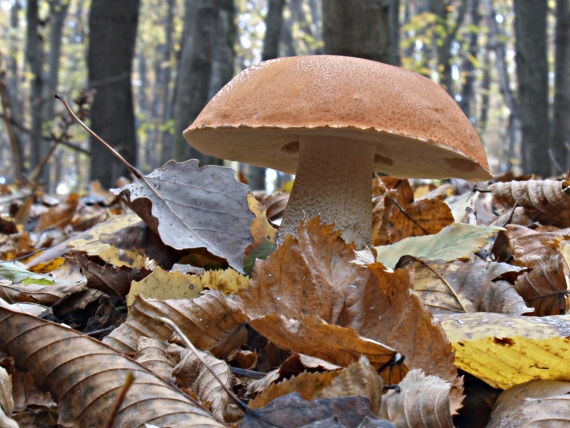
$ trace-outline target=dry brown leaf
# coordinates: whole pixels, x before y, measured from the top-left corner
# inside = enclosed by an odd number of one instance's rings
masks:
[[[398,427],[417,428],[429,427],[440,428],[454,428],[450,410],[450,390],[452,385],[436,376],[426,376],[419,370],[411,370],[399,384],[400,388],[399,392],[392,390],[384,395],[379,417],[388,419]]]
[[[14,368],[12,371],[12,380],[14,403],[14,411],[19,413],[24,411],[28,408],[41,408],[52,409],[57,406],[49,392],[41,390],[35,385],[34,380],[30,374],[26,372],[23,372]]]
[[[505,391],[499,396],[487,427],[491,428],[508,427],[564,427],[570,425],[570,383],[547,380],[537,380],[515,386]]]
[[[114,190],[145,222],[154,231],[158,234],[166,245],[179,250],[205,248],[214,255],[226,259],[231,267],[243,273],[244,250],[253,242],[250,227],[255,215],[249,209],[247,196],[250,188],[234,179],[234,170],[210,165],[199,168],[197,160],[193,159],[182,163],[170,161],[135,183]]]
[[[92,257],[91,259],[81,253],[74,251],[73,256],[82,274],[87,278],[87,287],[101,291],[112,296],[125,297],[129,292],[132,281],[141,281],[152,272],[144,267],[138,268],[134,268],[125,266],[117,267],[111,264],[104,263],[100,259]]]
[[[505,281],[496,280],[506,273],[511,272],[517,273],[525,269],[503,263],[485,262],[477,257],[468,262],[447,262],[418,259],[411,260],[411,265],[414,269],[416,274],[414,289],[433,314],[439,314],[465,312],[494,312],[518,315],[533,311],[527,308],[523,300],[511,284]]]
[[[516,204],[525,208],[525,213],[534,220],[546,225],[551,225],[563,228],[570,227],[570,197],[567,195],[569,183],[568,181],[534,180],[526,181],[513,181],[505,183],[496,183],[488,187],[492,190],[494,196],[500,201],[512,207]]]
[[[147,422],[158,425],[194,426],[201,424],[205,426],[224,426],[201,407],[168,383],[156,377],[141,365],[119,354],[104,344],[66,327],[12,310],[6,306],[0,306],[0,342],[4,351],[8,352],[21,367],[30,372],[37,384],[54,395],[59,403],[59,425],[66,427],[102,427],[117,398],[128,372],[134,373],[136,379],[119,410],[117,417],[117,426],[140,426]]]
[[[440,197],[435,199],[423,199],[410,204],[403,212],[399,209],[392,214],[386,227],[387,239],[386,244],[392,244],[408,237],[432,235],[437,233],[454,221],[451,211]]]
[[[565,314],[567,307],[568,285],[566,279],[565,271],[567,268],[561,253],[553,252],[544,259],[535,259],[531,265],[532,271],[524,274],[518,278],[515,284],[515,288],[523,298],[527,304],[535,309],[534,315],[543,316]]]
[[[12,412],[14,408],[14,402],[12,390],[12,381],[11,377],[6,370],[2,367],[0,367],[0,411],[4,410],[7,417],[11,416]]]
[[[134,359],[156,375],[166,380],[171,382],[174,380],[172,376],[172,371],[176,364],[170,359],[166,353],[167,345],[165,342],[150,338],[142,337],[138,343],[137,352]]]
[[[244,253],[245,255],[243,262],[244,270],[247,274],[251,274],[256,259],[265,259],[272,253],[276,238],[277,230],[269,223],[265,207],[255,199],[252,193],[248,193],[247,197],[249,209],[256,216],[251,223],[251,232],[253,239],[253,243],[246,248]]]
[[[308,401],[320,398],[334,398],[350,396],[364,396],[370,398],[370,409],[375,416],[379,413],[382,394],[383,380],[365,358],[361,358],[358,362],[354,362],[344,369],[336,371],[321,373],[303,373],[284,381],[270,386],[249,403],[249,407],[253,409],[266,406],[275,399],[293,392],[299,392],[302,398]]]
[[[190,389],[195,393],[201,402],[217,417],[223,420],[226,408],[229,402],[229,397],[213,374],[204,366],[193,352],[186,350],[183,354],[181,360],[172,371],[172,375],[176,378],[178,384],[185,388]],[[232,389],[233,377],[227,363],[214,357],[210,353],[197,350],[204,361],[205,361],[227,388]]]
[[[9,284],[0,280],[0,298],[10,303],[22,302],[35,303],[47,306],[50,306],[69,294],[85,289],[83,285],[54,285],[48,286],[33,284],[25,285]]]
[[[71,193],[66,201],[61,203],[48,209],[49,210],[41,215],[35,229],[36,232],[40,232],[53,227],[57,227],[61,229],[70,224],[79,203],[79,195],[75,193]]]
[[[270,221],[274,221],[283,217],[290,195],[290,193],[279,192],[264,197],[260,202],[264,206],[266,207],[266,216]]]
[[[128,353],[134,353],[140,336],[152,337],[163,341],[168,339],[171,335],[171,330],[162,324],[154,321],[155,317],[163,317],[171,319],[191,341],[197,347],[204,350],[209,350],[230,339],[232,335],[240,334],[240,330],[245,322],[245,316],[238,305],[218,290],[212,290],[193,300],[170,300],[162,301],[137,297],[131,309],[131,316],[119,327],[102,340],[118,351]]]
[[[390,177],[382,177],[374,179],[372,183],[373,199],[373,218],[371,238],[372,245],[376,246],[390,244],[389,236],[387,229],[390,217],[400,211],[400,207],[405,210],[408,205],[414,202],[414,195],[413,190],[408,181]]]
[[[357,359],[354,352],[364,353],[376,368],[389,356],[377,346],[382,342],[406,357],[406,365],[422,369],[429,374],[437,374],[451,383],[456,376],[451,346],[440,326],[432,323],[432,316],[412,290],[409,271],[384,272],[384,265],[376,263],[363,267],[353,264],[353,246],[345,244],[331,226],[321,226],[316,218],[300,225],[295,238],[288,237],[277,251],[265,261],[258,261],[249,288],[240,293],[247,314],[253,327],[280,347],[324,359],[343,366]],[[340,345],[343,349],[334,349]]]

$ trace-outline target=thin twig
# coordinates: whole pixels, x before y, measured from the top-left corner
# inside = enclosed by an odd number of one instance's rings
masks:
[[[193,353],[204,366],[213,376],[228,395],[240,409],[245,413],[249,413],[250,409],[227,387],[215,372],[206,362],[199,353],[194,346],[175,323],[169,319],[164,317],[155,317],[155,320],[162,322],[176,332],[188,349],[190,349]]]
[[[70,114],[85,130],[102,144],[116,156],[129,170],[136,178],[141,179],[143,175],[133,166],[120,154],[112,147],[94,132],[82,121],[77,117],[68,104],[64,97],[58,94],[55,94],[55,98],[59,99],[64,105]]]
[[[118,413],[120,407],[124,401],[127,393],[135,381],[135,376],[130,370],[127,374],[124,385],[123,386],[107,419],[105,423],[104,428],[114,428],[115,426]]]

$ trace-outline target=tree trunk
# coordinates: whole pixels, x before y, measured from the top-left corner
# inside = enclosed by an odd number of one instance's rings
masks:
[[[393,54],[393,58],[392,63],[398,66],[400,65],[400,5],[400,0],[390,0],[389,5],[390,32],[392,50]]]
[[[87,63],[89,75],[89,87],[96,90],[91,112],[91,126],[93,130],[120,153],[130,164],[135,165],[137,158],[133,96],[131,77],[139,11],[139,0],[93,0],[90,11],[89,24],[90,31]],[[127,168],[99,143],[91,138],[91,179],[98,179],[104,188],[111,187],[119,176],[129,176]]]
[[[556,0],[556,7],[555,50],[555,81],[553,111],[552,136],[552,155],[555,165],[556,173],[563,173],[570,167],[568,146],[570,133],[569,125],[570,115],[570,83],[569,79],[570,61],[570,0]]]
[[[50,15],[49,22],[50,30],[49,35],[48,70],[47,82],[45,94],[46,101],[45,106],[44,121],[49,122],[54,121],[54,110],[56,101],[54,96],[58,88],[60,62],[63,26],[70,5],[70,1],[54,0],[49,2],[50,10]]]
[[[161,54],[159,66],[157,72],[157,86],[160,94],[157,98],[159,105],[154,117],[158,117],[162,125],[165,125],[172,120],[172,112],[173,108],[171,84],[172,76],[173,48],[174,20],[174,14],[175,0],[168,0],[167,7],[167,14],[165,28],[165,43],[159,47]],[[157,133],[157,142],[161,148],[159,160],[160,164],[166,163],[172,156],[172,144],[173,138],[172,130],[168,128]],[[169,64],[167,67],[161,64]]]
[[[486,20],[489,31],[489,39],[488,48],[494,50],[495,54],[495,62],[497,69],[499,86],[504,100],[507,107],[510,111],[509,124],[509,144],[515,154],[521,143],[521,115],[518,103],[511,89],[509,74],[506,62],[506,47],[504,41],[506,37],[500,30],[497,24],[495,11],[491,0],[482,0],[485,12]],[[504,160],[510,165],[512,158]]]
[[[268,9],[265,21],[265,25],[266,29],[264,39],[262,55],[262,61],[273,59],[279,57],[279,43],[283,26],[283,13],[285,2],[285,0],[268,0]]]
[[[208,92],[212,72],[213,56],[218,25],[220,5],[220,0],[191,0],[186,6],[192,8],[191,19],[185,24],[190,25],[190,30],[184,29],[187,36],[183,43],[182,54],[178,69],[178,75],[174,109],[175,130],[174,151],[174,160],[183,161],[190,157],[200,160],[202,165],[210,164],[221,165],[223,161],[214,157],[205,155],[194,149],[185,141],[182,133],[195,119],[208,101]]]
[[[390,42],[390,24],[388,7],[382,2],[375,0],[323,0],[322,4],[323,20],[323,36],[326,54],[352,56],[388,63],[392,63],[394,58],[393,49]]]
[[[234,0],[221,0],[219,13],[217,33],[213,56],[212,72],[209,85],[208,99],[210,99],[227,83],[233,78],[234,74],[235,48],[234,48],[236,32],[235,17],[235,9]]]
[[[465,82],[461,91],[461,97],[459,104],[466,116],[475,124],[475,112],[476,110],[473,105],[475,100],[474,97],[474,84],[476,80],[474,61],[476,61],[479,52],[478,41],[478,31],[476,30],[480,24],[481,16],[479,12],[479,0],[469,0],[470,6],[469,17],[470,15],[470,22],[474,29],[469,34],[468,50],[466,58],[463,59],[462,66],[462,70],[465,76]]]
[[[288,57],[289,56],[293,56],[297,55],[292,32],[293,24],[293,20],[290,15],[284,22],[281,35],[281,43],[284,48],[284,56]]]
[[[41,160],[48,152],[49,146],[42,141],[43,107],[43,90],[44,84],[43,69],[43,40],[38,32],[39,19],[38,0],[29,0],[27,4],[27,37],[26,58],[30,68],[31,76],[30,100],[31,114],[31,142],[30,165],[32,169],[38,166]]]
[[[479,134],[483,133],[485,131],[487,124],[489,109],[491,76],[490,69],[490,50],[486,46],[483,59],[483,75],[481,81],[480,89],[481,97],[481,106],[479,119],[476,122],[476,128]]]
[[[523,171],[527,174],[537,174],[547,178],[551,173],[551,164],[548,153],[549,132],[548,75],[547,46],[547,5],[545,0],[514,0],[515,28],[516,67],[521,115]]]

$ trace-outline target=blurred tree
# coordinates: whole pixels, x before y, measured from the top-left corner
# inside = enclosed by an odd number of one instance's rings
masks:
[[[476,81],[476,76],[475,63],[479,54],[479,45],[478,47],[479,33],[477,30],[479,28],[481,17],[479,10],[479,0],[466,0],[469,4],[469,18],[472,29],[469,34],[468,39],[468,48],[466,57],[462,63],[462,72],[465,78],[465,81],[462,87],[459,104],[467,117],[474,123],[476,122],[475,117],[474,98],[474,89]]]
[[[266,27],[263,46],[262,57],[262,61],[273,59],[279,57],[279,44],[283,27],[283,13],[285,4],[285,0],[268,0],[268,8],[265,20],[265,27]]]
[[[30,138],[31,136],[30,165],[30,169],[36,168],[40,163],[41,159],[47,154],[49,147],[42,139],[43,111],[43,90],[44,86],[43,65],[44,58],[43,51],[43,38],[39,33],[40,20],[38,0],[29,0],[27,4],[26,17],[27,15],[27,28],[26,59],[29,66],[31,82],[30,89],[30,99],[31,127]]]
[[[386,63],[393,63],[395,56],[392,49],[390,33],[390,23],[387,3],[375,0],[322,0],[323,24],[323,37],[326,54],[351,56],[374,60]]]
[[[182,42],[182,52],[178,68],[174,107],[175,136],[174,145],[174,160],[183,161],[192,158],[200,160],[201,165],[222,165],[223,161],[214,157],[205,155],[192,148],[183,137],[182,133],[194,120],[208,101],[208,94],[212,70],[214,51],[220,11],[220,0],[187,0],[184,27],[184,38]]]
[[[570,81],[569,77],[570,67],[570,0],[556,0],[555,52],[555,75],[553,113],[552,133],[551,154],[556,174],[562,173],[570,168],[569,154],[570,142]]]
[[[551,164],[548,153],[549,137],[549,102],[547,43],[547,4],[545,0],[514,0],[515,23],[516,69],[521,117],[523,171],[527,174],[536,174],[547,178],[551,173]]]
[[[89,87],[96,90],[94,101],[91,110],[91,126],[94,132],[117,150],[125,159],[135,166],[137,157],[131,76],[139,12],[139,0],[92,0],[89,21],[89,46],[87,58],[89,75]],[[105,188],[112,187],[116,179],[122,176],[128,176],[128,171],[118,160],[99,143],[91,138],[91,179],[98,179]]]

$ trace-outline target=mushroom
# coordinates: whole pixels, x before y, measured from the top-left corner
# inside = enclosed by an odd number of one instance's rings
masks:
[[[295,235],[301,219],[319,215],[324,223],[334,223],[346,242],[355,242],[357,249],[370,244],[372,217],[371,177],[374,171],[401,178],[444,178],[487,179],[491,178],[484,148],[472,125],[457,104],[440,86],[419,74],[382,63],[358,58],[324,55],[281,58],[260,63],[241,72],[215,95],[188,129],[184,130],[184,136],[193,147],[209,155],[276,169],[297,176],[277,238],[277,244],[282,242],[286,234]]]

